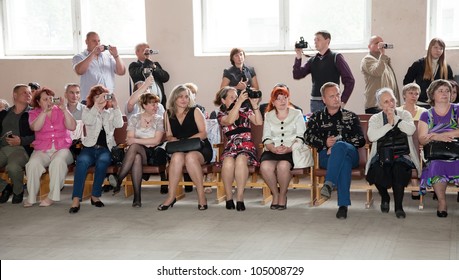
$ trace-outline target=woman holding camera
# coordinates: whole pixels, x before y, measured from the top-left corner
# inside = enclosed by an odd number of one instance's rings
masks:
[[[258,90],[259,87],[255,71],[253,67],[246,66],[244,63],[245,59],[245,53],[242,49],[238,48],[233,48],[230,53],[230,61],[232,66],[224,70],[221,84],[220,89],[226,86],[230,86],[236,88],[238,93],[239,94],[249,86],[253,89]]]
[[[380,208],[383,213],[388,213],[390,209],[390,197],[388,192],[388,188],[392,187],[395,207],[395,213],[397,218],[405,218],[406,215],[403,209],[403,203],[404,189],[411,180],[412,170],[415,167],[420,175],[420,167],[418,153],[412,139],[412,135],[415,133],[416,129],[412,116],[408,111],[402,109],[396,108],[397,101],[391,88],[382,88],[377,91],[376,96],[376,101],[379,107],[382,111],[374,115],[369,119],[368,138],[372,142],[370,156],[371,160],[367,161],[365,173],[370,184],[375,184],[381,197],[381,203]],[[395,156],[390,152],[390,157],[386,158],[386,154],[382,150],[378,151],[378,143],[382,145],[383,138],[386,134],[395,131],[398,133],[402,132],[406,134],[408,145],[403,153],[405,155]]]
[[[77,159],[74,177],[74,182],[72,198],[72,205],[68,213],[77,213],[80,209],[80,202],[82,198],[85,181],[89,167],[95,165],[94,180],[92,189],[91,204],[97,207],[104,207],[103,203],[100,199],[102,189],[101,187],[106,176],[107,167],[111,164],[111,150],[116,144],[114,137],[114,132],[115,128],[121,128],[124,124],[121,112],[114,94],[110,94],[108,89],[100,84],[92,87],[87,98],[87,102],[82,114],[82,120],[85,126],[86,136],[82,141],[83,147]]]
[[[143,165],[165,165],[167,162],[167,156],[165,150],[156,146],[161,143],[164,135],[163,117],[156,114],[159,102],[159,97],[150,93],[146,93],[141,95],[138,102],[142,112],[131,116],[128,123],[127,130],[127,137],[126,142],[129,147],[124,158],[122,165],[117,175],[109,175],[110,184],[114,187],[114,194],[120,191],[121,183],[126,176],[131,172],[134,192],[134,197],[132,207],[141,207],[141,184],[143,172]]]
[[[432,141],[449,142],[456,141],[459,136],[458,121],[459,123],[459,105],[450,103],[451,84],[446,80],[440,79],[432,82],[427,90],[427,94],[429,103],[432,107],[421,115],[418,125],[418,129],[419,141],[421,145],[426,146]],[[433,188],[438,199],[437,216],[441,218],[447,217],[446,192],[447,183],[453,183],[459,186],[459,160],[429,160],[424,167],[421,175],[420,192],[425,195],[426,188]]]
[[[290,95],[288,89],[284,87],[275,87],[272,92],[266,111],[262,137],[265,150],[261,156],[260,172],[264,180],[269,187],[273,197],[270,209],[275,210],[285,210],[287,207],[287,190],[292,176],[290,171],[294,166],[292,154],[292,147],[295,142],[304,143],[304,135],[306,128],[302,112],[292,107],[289,98]]]
[[[34,109],[29,112],[29,119],[30,127],[35,133],[35,139],[33,143],[34,150],[26,166],[28,197],[24,202],[24,207],[31,207],[36,201],[36,197],[40,187],[40,178],[42,174],[46,172],[46,167],[49,167],[50,180],[49,185],[50,191],[48,195],[39,205],[43,207],[50,206],[56,201],[60,201],[60,191],[68,171],[68,165],[73,162],[73,157],[69,149],[72,143],[69,130],[73,131],[76,127],[76,122],[71,113],[68,111],[63,98],[54,97],[54,93],[51,89],[45,88],[41,88],[35,92],[31,104]]]
[[[226,194],[226,210],[236,209],[238,211],[245,211],[244,199],[243,198],[244,190],[248,177],[248,165],[259,166],[256,154],[256,148],[252,140],[251,129],[251,122],[255,125],[262,125],[263,121],[258,105],[259,98],[249,98],[247,92],[243,91],[238,97],[236,88],[225,86],[217,92],[214,102],[215,106],[220,106],[220,110],[217,119],[227,139],[224,150],[221,156],[222,168],[221,174]],[[234,180],[236,180],[237,192],[237,202],[235,206],[233,199],[232,187]],[[250,100],[251,107],[243,105],[246,100]]]

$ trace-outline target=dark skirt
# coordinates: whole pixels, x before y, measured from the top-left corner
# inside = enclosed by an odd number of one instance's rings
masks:
[[[412,173],[412,169],[415,168],[411,161],[404,158],[402,159],[393,161],[393,163],[389,164],[384,164],[377,160],[373,160],[367,173],[366,179],[370,184],[374,184],[379,185],[386,188],[393,187],[406,187],[411,179]]]
[[[292,169],[294,165],[293,160],[292,153],[282,154],[276,154],[269,151],[264,151],[261,156],[260,162],[262,162],[266,160],[280,161],[284,160],[290,162]]]

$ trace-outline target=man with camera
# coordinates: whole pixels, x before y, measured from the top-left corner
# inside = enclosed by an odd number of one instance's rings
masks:
[[[86,99],[91,87],[100,84],[108,88],[110,92],[114,92],[115,84],[115,74],[122,76],[126,71],[124,63],[119,56],[117,48],[115,46],[105,45],[100,45],[100,40],[99,36],[95,31],[87,33],[85,42],[87,46],[87,49],[81,53],[74,56],[73,59],[73,69],[80,77],[80,82],[82,103],[86,104]]]
[[[135,52],[138,59],[136,62],[132,62],[129,66],[129,73],[132,80],[134,84],[140,81],[145,81],[145,79],[152,75],[154,79],[153,83],[150,87],[150,92],[159,96],[161,105],[162,104],[165,109],[167,99],[163,84],[169,80],[169,75],[167,71],[163,70],[160,64],[151,60],[151,55],[158,54],[159,52],[155,50],[150,49],[150,46],[146,43],[138,43],[135,48]]]
[[[374,114],[381,111],[376,104],[376,91],[382,88],[388,88],[392,89],[397,100],[400,100],[400,96],[395,74],[391,64],[390,59],[385,53],[386,49],[393,48],[393,44],[386,44],[380,36],[371,36],[368,47],[369,53],[361,60],[361,72],[363,73],[365,81],[365,114]]]
[[[0,203],[4,203],[8,201],[9,197],[13,194],[12,204],[20,204],[23,200],[23,190],[24,168],[33,150],[30,145],[34,140],[35,136],[29,125],[29,104],[32,98],[30,87],[25,84],[19,84],[14,87],[13,92],[13,98],[14,106],[0,112],[0,133],[1,137],[0,144],[0,167],[4,167],[13,185],[0,178],[0,188],[1,194],[0,199]]]
[[[303,54],[303,47],[307,47],[307,42],[303,42],[306,44],[295,44],[296,57],[293,67],[293,78],[297,80],[304,78],[309,74],[311,74],[312,80],[312,88],[310,105],[312,113],[323,109],[325,105],[322,100],[320,89],[325,82],[333,82],[339,85],[340,79],[344,85],[344,89],[341,98],[342,105],[344,106],[350,97],[354,87],[355,81],[350,69],[342,54],[332,52],[329,48],[331,38],[331,34],[327,31],[319,31],[315,34],[314,41],[315,47],[318,53],[310,58],[305,65],[301,66]]]

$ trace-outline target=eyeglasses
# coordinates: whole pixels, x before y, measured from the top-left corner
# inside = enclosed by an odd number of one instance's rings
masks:
[[[284,101],[288,100],[288,97],[287,97],[283,95],[279,95],[276,99],[276,101]]]

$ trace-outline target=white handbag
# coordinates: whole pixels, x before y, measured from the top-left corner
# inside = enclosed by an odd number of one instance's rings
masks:
[[[306,168],[314,165],[313,157],[312,154],[312,150],[305,144],[301,142],[295,142],[292,146],[292,156],[294,164],[294,168]]]

